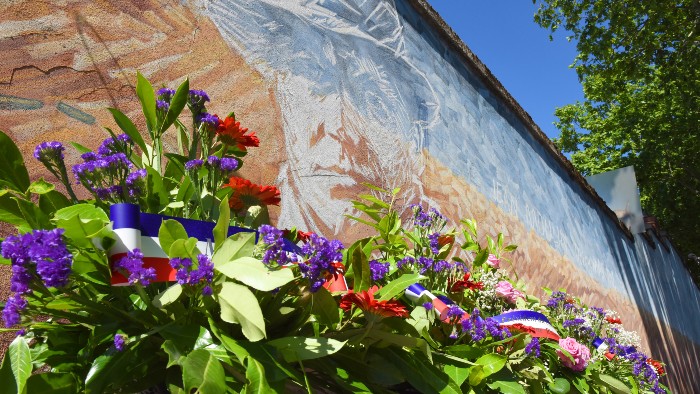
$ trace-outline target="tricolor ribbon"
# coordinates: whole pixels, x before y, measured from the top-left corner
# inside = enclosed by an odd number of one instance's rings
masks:
[[[433,309],[438,317],[445,322],[450,322],[452,319],[448,317],[447,313],[450,309],[450,305],[456,304],[446,296],[436,296],[419,283],[415,283],[407,287],[404,294],[409,300],[416,305],[423,296],[429,299],[433,306]],[[462,318],[467,318],[470,316],[465,312],[463,310]]]
[[[168,256],[160,245],[158,234],[162,221],[170,219],[175,220],[183,225],[189,237],[197,238],[197,248],[206,255],[212,256],[214,251],[213,238],[213,231],[215,223],[141,212],[139,205],[124,203],[110,205],[110,216],[117,239],[115,244],[108,252],[110,265],[122,258],[130,251],[136,248],[140,249],[144,256],[144,268],[155,268],[156,276],[155,282],[175,281],[176,270],[170,266]],[[112,269],[112,285],[119,286],[128,285],[128,279],[118,272]],[[258,234],[254,230],[232,226],[228,228],[227,236],[242,232],[255,232],[257,242]]]
[[[197,245],[198,250],[210,257],[214,254],[213,233],[216,223],[157,214],[144,213],[140,211],[139,205],[124,203],[110,205],[110,218],[117,238],[115,244],[108,252],[110,265],[122,258],[130,251],[136,248],[140,249],[144,256],[144,268],[154,268],[156,272],[155,282],[175,281],[176,270],[170,266],[168,256],[160,245],[158,235],[163,220],[173,219],[183,225],[189,237],[193,237],[198,240]],[[323,285],[331,292],[346,292],[348,288],[344,275],[340,273]],[[128,285],[128,279],[118,272],[112,269],[111,283],[115,286],[121,286]],[[256,243],[259,238],[258,232],[252,229],[230,226],[227,232],[227,236],[243,232],[250,232],[255,233]],[[284,245],[283,250],[301,255],[301,249],[296,245],[287,239],[283,238]]]
[[[595,348],[598,353],[603,353],[605,357],[609,360],[611,360],[616,356],[608,350],[609,348],[606,342],[597,336],[592,342],[592,344]]]
[[[560,337],[545,315],[541,313],[529,310],[511,310],[491,318],[495,320],[503,327],[509,327],[517,325],[521,325],[531,330],[531,336],[536,337],[542,337],[552,339],[558,341]]]

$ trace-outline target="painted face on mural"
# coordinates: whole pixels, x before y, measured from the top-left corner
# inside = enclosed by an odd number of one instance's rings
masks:
[[[365,191],[360,183],[367,182],[386,188],[401,187],[409,199],[422,195],[419,177],[421,170],[419,151],[435,114],[436,98],[426,78],[412,65],[404,51],[402,28],[395,8],[382,3],[360,5],[345,1],[335,1],[314,3],[263,1],[243,6],[233,0],[208,4],[208,14],[228,41],[275,86],[275,94],[281,110],[287,160],[282,164],[277,182],[283,193],[283,203],[279,220],[280,226],[305,223],[309,229],[326,233],[344,233],[348,221],[343,215],[353,212],[350,199]]]

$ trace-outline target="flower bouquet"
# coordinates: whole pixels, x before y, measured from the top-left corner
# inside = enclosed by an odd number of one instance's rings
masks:
[[[584,393],[663,392],[664,365],[641,354],[638,337],[624,330],[614,312],[588,307],[559,290],[545,303],[524,293],[503,268],[514,245],[505,245],[501,234],[481,245],[476,223],[465,219],[459,228],[447,229],[447,220],[435,209],[396,206],[398,190],[387,191],[368,185],[370,192],[352,202],[359,215],[350,218],[373,228],[376,235],[358,240],[346,249],[341,242],[295,229],[283,230],[270,226],[266,206],[280,203],[280,192],[273,186],[259,186],[237,176],[248,148],[260,146],[258,137],[240,124],[233,113],[221,118],[208,111],[209,96],[182,83],[177,90],[164,88],[156,90],[139,74],[136,92],[143,108],[146,131],[142,135],[132,120],[116,109],[109,109],[122,134],[114,133],[95,150],[73,143],[83,161],[72,166],[72,178],[63,159],[64,146],[57,142],[40,143],[33,155],[57,178],[65,193],[43,178],[31,183],[20,152],[10,138],[0,132],[0,219],[15,226],[18,233],[2,240],[2,263],[12,266],[11,296],[3,306],[4,331],[17,332],[0,366],[0,392],[23,393],[48,392],[138,392],[154,387],[174,393],[275,392],[426,392]]]

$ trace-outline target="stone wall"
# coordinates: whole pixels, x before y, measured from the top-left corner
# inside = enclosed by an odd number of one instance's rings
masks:
[[[504,233],[509,241],[519,245],[511,267],[536,295],[542,286],[564,288],[591,304],[619,311],[627,328],[639,331],[652,355],[667,361],[673,387],[682,393],[700,389],[700,377],[691,366],[698,365],[700,336],[700,296],[674,251],[630,233],[620,226],[613,214],[478,59],[422,0],[324,1],[222,0],[181,2],[160,0],[118,1],[57,0],[48,2],[14,0],[0,4],[0,127],[20,145],[34,178],[49,177],[30,156],[34,146],[44,140],[75,141],[94,149],[108,134],[100,126],[115,127],[104,107],[116,107],[136,119],[140,108],[134,97],[135,71],[139,70],[156,85],[174,86],[189,76],[192,88],[205,89],[213,99],[209,110],[223,115],[234,109],[240,121],[260,136],[261,148],[250,150],[245,176],[256,182],[279,185],[284,202],[271,213],[280,226],[296,226],[351,242],[367,230],[343,218],[353,210],[348,200],[363,191],[363,181],[387,188],[402,187],[404,205],[424,200],[439,207],[453,222],[472,217],[479,221],[483,234]],[[6,297],[7,270],[1,272],[0,296]],[[68,163],[77,162],[77,152],[67,153]]]

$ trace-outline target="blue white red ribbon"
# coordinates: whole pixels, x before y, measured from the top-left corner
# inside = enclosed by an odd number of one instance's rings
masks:
[[[521,325],[531,331],[531,336],[536,337],[542,337],[552,339],[558,341],[560,337],[545,315],[541,313],[529,310],[511,310],[491,318],[495,320],[503,327],[512,327],[517,325]]]
[[[198,239],[197,247],[200,252],[211,257],[214,253],[213,232],[216,223],[141,212],[139,206],[135,204],[121,203],[110,206],[110,216],[117,239],[115,244],[108,252],[110,265],[114,263],[136,248],[140,249],[144,256],[144,268],[154,268],[156,272],[155,282],[175,281],[176,270],[170,266],[168,256],[160,245],[158,235],[162,221],[170,219],[180,222],[189,236]],[[340,274],[326,282],[325,287],[332,292],[347,291],[347,284],[343,275]],[[128,285],[128,279],[113,269],[111,281],[112,285],[119,286]],[[255,230],[233,226],[229,226],[227,236],[243,232],[250,232],[255,233],[256,243],[260,236]],[[283,239],[284,243],[283,250],[301,255],[301,249],[289,240]]]
[[[433,309],[438,317],[443,321],[449,321],[447,314],[449,307],[446,303],[430,292],[418,282],[407,287],[404,294],[411,301],[416,305],[422,297],[427,297],[433,305]]]
[[[596,337],[592,342],[593,347],[595,348],[598,353],[603,353],[605,357],[609,360],[612,360],[615,356],[614,354],[609,351],[609,347],[605,341],[598,337]]]

